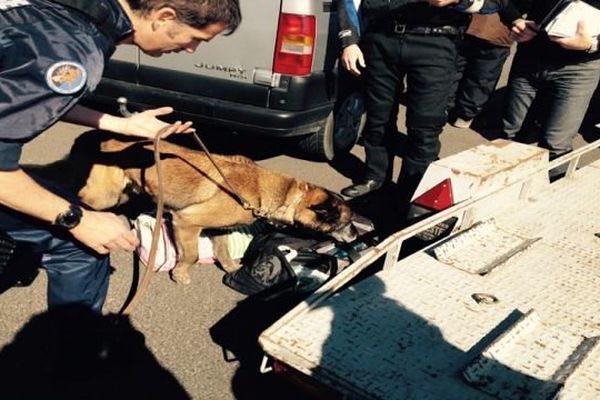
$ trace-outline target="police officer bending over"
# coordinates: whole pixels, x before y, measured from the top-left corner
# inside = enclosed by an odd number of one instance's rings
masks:
[[[352,198],[380,188],[390,178],[395,151],[391,135],[396,133],[397,102],[403,79],[407,82],[406,107],[407,145],[404,152],[398,184],[400,188],[400,196],[397,202],[399,209],[393,211],[393,216],[399,217],[398,225],[402,225],[408,206],[408,202],[429,164],[438,157],[440,149],[439,135],[446,121],[446,108],[452,77],[455,72],[457,45],[470,19],[470,13],[493,13],[505,6],[506,0],[363,0],[360,6],[360,19],[355,17],[353,0],[339,0],[338,5],[338,15],[340,22],[339,36],[343,50],[341,60],[342,66],[355,75],[365,74],[367,122],[363,134],[366,157],[366,164],[364,176],[354,184],[342,190],[342,194]],[[359,36],[359,22],[362,30]]]
[[[168,107],[145,111],[128,118],[122,118],[94,111],[77,105],[78,100],[94,89],[100,80],[104,66],[118,44],[133,44],[151,56],[182,51],[193,53],[201,42],[208,41],[222,32],[231,33],[236,29],[241,20],[238,0],[0,0],[0,228],[17,241],[27,242],[42,254],[42,263],[48,274],[48,305],[83,304],[97,312],[101,311],[108,288],[109,262],[108,253],[118,249],[133,250],[138,243],[137,237],[127,224],[114,214],[89,210],[79,205],[73,195],[63,192],[56,183],[36,181],[19,168],[22,146],[59,120],[81,124],[122,134],[150,138],[160,129],[168,125],[156,117],[171,113],[172,109]],[[191,132],[191,123],[176,122],[167,133]]]

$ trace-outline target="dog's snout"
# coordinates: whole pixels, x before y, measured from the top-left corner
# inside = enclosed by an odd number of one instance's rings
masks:
[[[349,243],[357,239],[358,235],[358,231],[355,226],[351,222],[343,227],[335,231],[331,234],[334,239],[341,242]]]

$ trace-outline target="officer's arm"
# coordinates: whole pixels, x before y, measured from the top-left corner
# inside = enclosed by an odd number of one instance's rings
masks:
[[[452,7],[454,10],[465,13],[492,14],[498,12],[507,6],[509,0],[457,0]]]
[[[498,12],[501,20],[507,27],[511,28],[516,21],[523,18],[523,15],[527,13],[531,6],[532,0],[510,0],[505,8]]]
[[[0,170],[0,204],[49,223],[53,223],[59,214],[69,209],[70,203],[66,200],[56,195],[37,184],[33,179],[20,169],[14,170]],[[119,217],[111,213],[84,210],[80,224],[70,231],[76,239],[96,251],[103,254],[116,249],[133,250],[138,243],[137,237]]]
[[[422,2],[424,1],[435,7],[450,7],[460,12],[469,13],[491,14],[497,12],[506,6],[508,0],[390,0],[390,7],[388,11],[393,12],[402,7],[408,4]]]
[[[55,217],[60,213],[68,209],[70,204],[68,201],[48,191],[35,182],[32,178],[20,169],[8,171],[4,170],[0,171],[0,203],[5,206],[50,223],[54,221]]]
[[[133,114],[129,117],[120,117],[105,113],[100,112],[83,106],[77,105],[67,114],[63,118],[64,121],[70,122],[121,134],[146,138],[154,138],[157,132],[170,124],[159,119],[157,117],[170,114],[174,110],[170,107],[164,107]],[[178,127],[174,133],[188,133],[193,131],[192,122],[189,121],[184,123],[178,122]]]
[[[361,74],[360,68],[365,68],[366,65],[363,54],[358,44],[360,33],[360,23],[358,11],[353,0],[338,0],[338,20],[340,28],[338,36],[342,50],[340,61],[343,67],[352,74],[357,76]]]
[[[339,38],[342,49],[348,46],[359,42],[360,34],[360,27],[359,16],[353,0],[339,0],[337,3],[337,13],[339,28],[338,38]]]

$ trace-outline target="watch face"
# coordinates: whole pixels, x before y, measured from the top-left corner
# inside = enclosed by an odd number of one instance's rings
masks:
[[[69,226],[71,226],[79,222],[80,217],[71,212],[68,212],[63,216],[62,220],[62,224]]]
[[[69,229],[73,228],[78,225],[81,219],[82,215],[82,211],[80,207],[71,204],[70,209],[58,215],[55,224],[65,228]]]

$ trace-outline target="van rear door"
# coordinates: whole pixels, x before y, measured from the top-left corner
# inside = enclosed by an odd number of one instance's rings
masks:
[[[230,36],[219,36],[210,42],[201,44],[195,54],[166,54],[157,59],[141,53],[140,58],[139,80],[140,84],[213,99],[238,102],[264,107],[268,101],[269,86],[253,84],[256,77],[260,78],[261,71],[272,71],[274,46],[276,41],[278,20],[281,6],[280,1],[266,0],[242,0],[240,3],[242,15],[242,22],[236,31]]]

